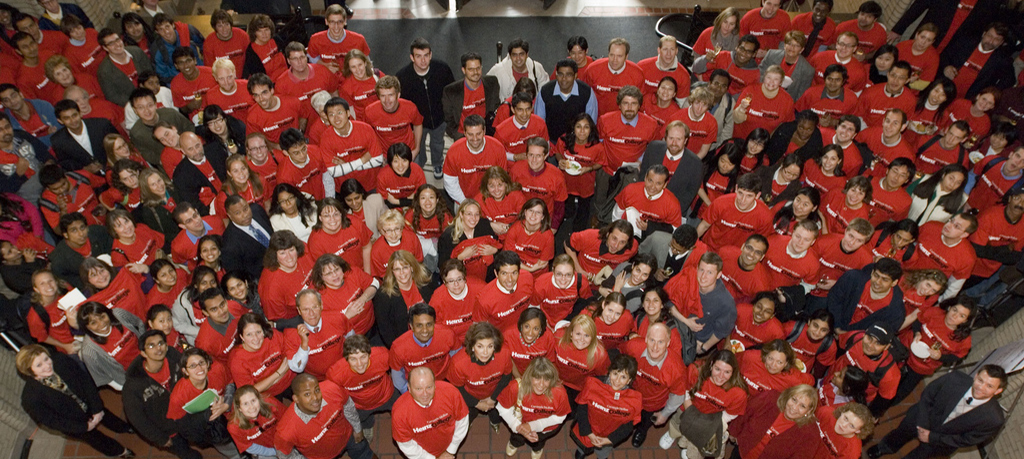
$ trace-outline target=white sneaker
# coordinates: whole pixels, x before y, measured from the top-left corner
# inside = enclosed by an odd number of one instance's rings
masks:
[[[515,456],[518,448],[513,446],[510,441],[506,446],[505,454],[509,457]]]
[[[681,459],[688,459],[687,453],[687,449],[683,448],[685,449],[681,449],[680,456]]]
[[[660,438],[658,443],[660,448],[664,450],[670,449],[675,440],[671,437],[670,433],[666,431]]]

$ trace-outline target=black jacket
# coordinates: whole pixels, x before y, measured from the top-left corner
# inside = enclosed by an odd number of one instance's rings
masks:
[[[78,171],[93,162],[105,165],[107,161],[103,140],[106,135],[119,133],[110,121],[102,118],[89,118],[83,120],[93,152],[91,156],[74,138],[65,126],[51,136],[51,145],[59,165],[67,171]]]
[[[126,380],[122,392],[122,398],[124,411],[128,421],[143,438],[159,446],[165,445],[171,436],[177,433],[176,422],[167,418],[167,412],[170,400],[171,389],[166,389],[150,377],[144,366],[145,358],[139,355],[131,364],[126,371]],[[168,386],[172,389],[181,376],[179,365],[180,355],[175,349],[168,347],[165,364],[169,365],[170,382]]]
[[[869,281],[875,264],[870,264],[862,269],[848,271],[841,275],[827,295],[827,307],[835,319],[836,327],[847,331],[856,330],[864,330],[873,325],[877,324],[889,330],[898,330],[905,319],[905,313],[902,290],[897,286],[893,286],[893,294],[889,305],[856,323],[851,322],[858,303],[865,289],[870,288]]]
[[[958,371],[953,371],[928,384],[925,388],[918,403],[911,407],[907,414],[907,420],[913,420],[915,425],[930,430],[928,445],[940,456],[948,456],[958,448],[977,445],[988,440],[998,432],[1004,422],[1004,414],[996,397],[978,407],[947,422],[944,422],[967,391],[972,389],[973,377]]]
[[[138,206],[132,211],[132,215],[137,223],[142,223],[150,228],[163,234],[165,238],[165,243],[163,249],[165,253],[170,253],[171,243],[181,230],[170,211],[161,205],[153,206],[147,206],[143,204]],[[178,200],[176,194],[172,192],[172,195],[176,203]]]
[[[792,137],[795,133],[798,121],[791,121],[782,124],[776,129],[765,147],[765,152],[768,158],[769,164],[773,165],[779,162],[788,148]],[[807,160],[819,156],[824,145],[822,137],[819,129],[814,129],[812,135],[805,145],[794,152],[801,158],[801,164]]]
[[[200,195],[203,188],[209,188],[212,196],[216,196],[219,191],[199,169],[196,165],[184,157],[174,170],[172,179],[180,199],[191,203],[202,216],[209,215],[210,207],[201,201]],[[218,178],[222,181],[226,178],[226,149],[219,149],[208,143],[204,148],[206,161],[210,164]]]
[[[221,261],[225,271],[242,270],[249,274],[251,279],[259,279],[263,268],[263,256],[266,250],[263,246],[250,235],[232,223],[228,223],[223,235],[224,244],[222,248]],[[254,220],[268,232],[268,236],[274,234],[266,212],[259,204],[250,204]]]
[[[373,301],[377,330],[382,341],[389,348],[396,339],[409,330],[409,322],[408,309],[413,305],[407,305],[401,293],[390,295],[379,289]],[[438,286],[432,281],[418,289],[425,303],[429,303],[432,293]]]
[[[1009,44],[1004,44],[992,52],[985,64],[980,70],[978,75],[965,94],[957,96],[966,99],[973,99],[982,89],[992,86],[1002,89],[1007,89],[1014,86],[1016,82],[1015,72],[1013,66],[1014,55]],[[960,71],[962,66],[979,46],[980,34],[975,34],[957,41],[950,42],[940,57],[940,71],[947,66],[952,66]]]
[[[782,192],[777,195],[772,195],[772,184],[775,174],[781,166],[782,162],[776,162],[769,166],[762,166],[756,169],[754,173],[761,178],[761,198],[769,208],[780,202],[785,202],[794,199],[797,193],[802,186],[801,182],[798,180],[791,181]]]
[[[465,89],[465,79],[460,79],[444,86],[442,102],[444,117],[446,124],[446,133],[456,141],[464,136],[459,130]],[[496,111],[501,102],[499,95],[500,87],[497,77],[485,75],[481,78],[485,94],[485,110],[486,132],[489,136],[494,134],[493,122]]]
[[[86,434],[91,416],[104,410],[103,402],[89,374],[70,358],[59,352],[50,351],[54,371],[67,385],[70,390],[88,406],[84,412],[78,403],[69,396],[48,387],[33,378],[27,378],[22,393],[22,407],[37,424],[48,427],[68,435]]]
[[[423,76],[417,74],[411,63],[399,70],[395,75],[399,79],[402,88],[401,97],[414,102],[423,118],[423,128],[428,130],[436,128],[446,121],[442,105],[443,91],[446,86],[454,82],[454,75],[449,65],[442,60],[432,59],[427,74]]]
[[[678,200],[681,207],[685,211],[693,202],[702,183],[704,168],[702,161],[694,152],[686,149],[675,172],[670,178],[665,188],[674,194]],[[641,180],[645,177],[647,172],[652,166],[663,163],[667,148],[665,141],[660,140],[649,143],[643,156],[640,171]]]
[[[944,36],[951,24],[960,0],[915,0],[907,9],[897,23],[893,26],[892,31],[902,35],[913,22],[924,13],[924,17],[920,24],[933,23],[938,29],[935,40],[936,46],[943,41]],[[992,0],[978,0],[971,12],[955,33],[950,45],[960,38],[972,37],[990,22],[996,19],[998,1]]]
[[[84,260],[83,256],[68,246],[66,241],[62,240],[58,244],[49,258],[52,270],[56,277],[69,283],[76,288],[84,290],[84,285],[79,276],[79,267]],[[109,253],[112,247],[112,240],[106,228],[98,225],[88,226],[88,237],[91,247],[91,257]]]

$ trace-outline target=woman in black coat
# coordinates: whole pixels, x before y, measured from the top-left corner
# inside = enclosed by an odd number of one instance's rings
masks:
[[[439,286],[429,272],[409,251],[398,250],[390,257],[381,286],[373,300],[373,304],[377,334],[382,344],[389,348],[397,338],[409,330],[409,322],[408,309],[417,303],[429,303],[432,293]]]
[[[37,424],[56,430],[70,437],[84,442],[108,457],[134,458],[134,452],[126,448],[116,440],[106,435],[96,428],[100,423],[116,433],[127,433],[132,431],[127,423],[105,409],[97,389],[88,373],[70,358],[58,352],[51,352],[41,345],[33,344],[22,348],[16,356],[16,368],[26,381],[22,394],[22,407]]]

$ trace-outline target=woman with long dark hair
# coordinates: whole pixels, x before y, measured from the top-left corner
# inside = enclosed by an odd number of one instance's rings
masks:
[[[204,140],[204,148],[219,150],[216,157],[225,157],[236,154],[245,155],[246,127],[244,121],[227,114],[219,105],[207,105],[202,112],[202,124],[196,128],[196,133]]]
[[[121,17],[121,28],[122,32],[121,37],[123,38],[125,46],[136,46],[148,53],[150,44],[154,36],[154,32],[138,13],[132,12],[126,12]]]
[[[317,223],[318,214],[316,202],[293,185],[286,183],[278,183],[274,189],[271,196],[269,215],[272,227],[275,232],[285,230],[290,231],[304,243],[308,241],[313,229]]]
[[[719,456],[726,440],[730,435],[727,430],[730,422],[745,412],[748,398],[747,387],[741,375],[737,360],[734,354],[728,350],[715,350],[700,366],[694,365],[689,368],[689,379],[696,382],[686,394],[681,411],[677,411],[669,422],[669,429],[658,442],[666,450],[677,441],[685,456],[687,451],[691,451],[696,457]],[[683,422],[687,423],[687,432],[682,432],[680,428]]]
[[[633,431],[634,422],[642,415],[642,394],[630,387],[637,374],[637,360],[630,356],[620,355],[612,359],[607,378],[588,378],[580,395],[579,404],[574,411],[576,422],[570,432],[570,437],[577,446],[576,457],[583,457],[594,451],[598,459],[608,459],[614,447],[625,441]]]
[[[171,243],[181,230],[177,223],[174,219],[172,213],[176,205],[177,196],[171,181],[164,173],[154,168],[146,168],[141,171],[138,177],[140,194],[140,204],[132,213],[137,222],[144,224],[152,229],[157,231],[164,235],[164,244],[163,249],[165,253],[170,253]]]
[[[710,158],[704,172],[702,180],[703,185],[698,191],[699,200],[695,204],[698,216],[703,219],[707,214],[707,210],[714,200],[733,191],[736,181],[741,173],[740,163],[744,160],[745,151],[740,144],[741,140],[733,139],[722,144]]]
[[[748,134],[745,139],[738,139],[738,144],[744,152],[743,160],[738,164],[742,173],[748,173],[753,171],[762,166],[768,165],[767,152],[767,145],[770,140],[771,134],[767,129],[761,128],[756,128]]]
[[[536,276],[548,271],[550,262],[554,258],[555,250],[554,235],[551,230],[551,216],[545,202],[539,198],[531,198],[523,204],[516,220],[505,235],[504,249],[515,252],[520,256],[522,263],[522,269]]]
[[[238,335],[235,340],[236,346],[229,359],[229,368],[235,385],[253,385],[263,396],[284,397],[291,394],[290,385],[295,373],[290,370],[284,335],[275,331],[266,319],[253,313],[245,313],[238,320]]]
[[[253,281],[246,272],[239,270],[227,272],[221,279],[220,284],[221,288],[228,296],[227,300],[232,300],[237,302],[250,311],[259,315],[263,315],[262,305],[258,294],[253,286]]]
[[[139,354],[138,337],[143,333],[144,327],[141,319],[120,308],[109,308],[104,304],[93,301],[89,301],[77,307],[76,314],[76,324],[78,329],[82,331],[85,337],[80,354],[96,386],[109,385],[116,390],[120,391],[126,380],[125,370]]]
[[[896,46],[889,44],[884,44],[877,49],[868,68],[868,85],[875,84],[886,84],[888,72],[899,59],[899,52]]]
[[[484,174],[480,187],[480,191],[474,199],[479,205],[482,215],[498,238],[502,239],[520,212],[527,199],[521,190],[520,185],[514,182],[508,172],[500,167],[495,166],[488,169]]]
[[[784,203],[780,202],[775,205],[777,209],[773,218],[773,226],[777,234],[784,235],[791,235],[800,221],[808,219],[814,222],[821,228],[821,215],[817,212],[821,203],[821,195],[818,190],[810,187],[804,187],[797,191],[792,200]]]
[[[244,197],[249,204],[257,204],[267,209],[269,206],[272,193],[269,193],[259,175],[249,165],[249,161],[245,156],[238,154],[231,154],[225,161],[226,176],[214,204],[215,213],[227,220],[227,212],[225,206],[226,197],[237,194]]]
[[[937,307],[930,308],[920,313],[917,321],[899,335],[900,342],[910,350],[896,393],[892,401],[893,406],[900,402],[916,389],[919,383],[943,366],[952,365],[967,356],[972,346],[971,331],[978,306],[974,300],[965,296],[943,300]]]
[[[513,374],[520,378],[527,367],[534,359],[548,355],[555,343],[555,339],[549,329],[545,314],[538,308],[527,308],[519,315],[516,330],[507,330],[504,334],[504,340],[512,352],[513,368]]]
[[[925,177],[910,190],[912,201],[908,216],[912,220],[921,225],[930,221],[937,221],[944,222],[954,215],[956,215],[967,201],[967,195],[965,191],[967,184],[968,170],[960,164],[948,164],[934,174]]]
[[[182,334],[190,344],[194,343],[201,324],[206,320],[206,316],[202,313],[202,307],[198,303],[199,296],[205,291],[211,288],[217,287],[217,274],[212,268],[205,266],[198,266],[193,270],[190,284],[181,293],[172,308],[172,313],[174,328]]]
[[[441,266],[438,262],[438,246],[439,238],[443,232],[452,222],[453,216],[444,199],[441,199],[439,190],[431,184],[424,184],[418,188],[412,198],[411,204],[405,214],[406,223],[416,234],[419,239],[423,253],[425,266],[432,272],[436,271]]]
[[[487,413],[492,430],[498,430],[501,420],[498,410],[494,409],[499,395],[512,380],[512,363],[509,348],[505,346],[502,334],[496,327],[488,322],[477,322],[470,326],[465,337],[462,352],[457,352],[452,358],[446,379],[458,388],[470,409],[469,416],[470,422],[481,414]]]
[[[359,181],[355,179],[348,179],[342,183],[336,194],[337,198],[345,204],[349,217],[361,220],[373,234],[373,239],[380,237],[377,220],[387,209],[382,197],[378,194],[374,193],[371,194],[367,192]]]
[[[936,79],[918,93],[917,101],[914,113],[907,113],[908,127],[903,134],[908,141],[915,145],[923,138],[928,138],[936,133],[947,108],[953,103],[957,96],[956,86],[952,81],[940,74]]]
[[[589,228],[590,214],[590,202],[594,192],[596,180],[596,171],[601,168],[605,153],[605,146],[600,140],[595,121],[586,113],[578,113],[571,122],[572,128],[559,138],[552,151],[558,162],[558,166],[563,173],[569,196],[565,209],[565,219],[573,222],[570,229],[573,233]]]
[[[844,154],[842,147],[836,144],[830,144],[823,148],[820,154],[804,162],[802,181],[805,185],[816,189],[822,193],[826,194],[845,185],[847,179],[843,168]]]

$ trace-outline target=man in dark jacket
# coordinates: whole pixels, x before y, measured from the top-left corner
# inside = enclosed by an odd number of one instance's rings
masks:
[[[83,289],[84,285],[79,275],[79,268],[85,257],[78,251],[88,243],[91,250],[89,256],[93,257],[110,253],[112,246],[112,240],[109,233],[105,227],[96,225],[89,226],[85,216],[78,212],[62,215],[59,220],[59,227],[54,229],[59,232],[64,239],[58,243],[49,258],[52,270],[56,277],[69,283],[76,288]]]
[[[174,169],[172,179],[177,190],[180,200],[189,202],[198,209],[201,215],[208,215],[211,203],[219,191],[222,182],[226,176],[226,158],[224,150],[213,148],[204,148],[200,139],[195,133],[186,132],[181,134],[179,142],[185,157]]]
[[[92,173],[99,173],[107,161],[104,143],[104,137],[109,134],[117,134],[117,130],[111,122],[101,118],[83,119],[78,104],[72,100],[64,99],[54,106],[57,119],[65,126],[51,136],[51,145],[59,164],[67,171],[76,171],[85,169]]]
[[[134,79],[144,71],[155,71],[150,57],[143,50],[135,46],[126,46],[123,40],[116,32],[109,28],[105,28],[98,33],[98,42],[107,54],[100,63],[97,69],[97,78],[100,84],[104,97],[109,101],[119,106],[125,106],[129,101],[129,96],[135,88]],[[130,75],[125,73],[121,66],[130,65],[135,71]]]
[[[464,78],[449,84],[444,88],[442,102],[447,134],[455,140],[463,137],[462,127],[464,118],[474,114],[482,116],[486,122],[486,135],[494,135],[493,123],[495,112],[501,101],[499,97],[500,87],[497,77],[483,74],[481,55],[469,51],[461,56],[461,67]],[[477,95],[470,100],[465,101],[465,94],[467,89]]]
[[[1007,43],[1011,38],[1009,27],[1002,23],[995,22],[986,27],[980,37],[974,36],[950,44],[940,55],[940,68],[945,76],[953,80],[957,88],[958,97],[972,100],[982,89],[993,86],[1003,89],[1011,88],[1016,82],[1012,51]]]
[[[243,270],[250,275],[252,279],[258,279],[263,269],[262,259],[268,245],[273,230],[265,210],[258,204],[249,204],[245,199],[238,195],[232,195],[227,198],[225,202],[226,213],[230,221],[223,233],[224,245],[222,249],[221,261],[226,271]]]
[[[126,381],[123,388],[122,397],[126,417],[141,437],[183,459],[201,459],[202,455],[190,447],[187,440],[178,434],[176,422],[166,418],[172,389],[181,376],[179,365],[180,354],[172,348],[168,348],[165,335],[160,330],[150,330],[140,336],[138,342],[140,356],[135,359],[126,371]],[[158,381],[164,373],[167,381]]]
[[[426,162],[426,143],[429,135],[431,161],[435,179],[441,179],[444,148],[444,137],[447,127],[442,102],[444,88],[455,80],[450,66],[443,61],[432,59],[432,52],[429,42],[423,38],[416,38],[410,46],[411,63],[399,70],[395,75],[399,80],[402,88],[401,97],[414,102],[423,118],[423,134],[420,141],[419,154],[414,158],[417,164],[424,166]]]
[[[889,330],[899,330],[905,317],[902,290],[896,285],[903,273],[899,262],[889,258],[882,258],[860,270],[850,270],[843,274],[829,291],[826,302],[827,308],[834,316],[837,335],[853,330],[864,330],[873,325],[880,325]]]

